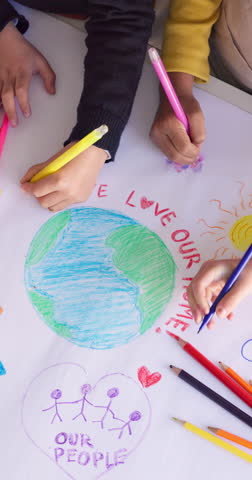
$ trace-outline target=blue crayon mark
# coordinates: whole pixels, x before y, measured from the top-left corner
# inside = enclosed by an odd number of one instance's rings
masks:
[[[247,340],[243,345],[242,344],[241,353],[242,357],[246,360],[250,362],[252,362],[252,357],[251,359],[246,356],[244,352],[245,347],[251,342],[252,342],[252,339]]]
[[[7,374],[6,373],[6,371],[1,361],[0,364],[0,376]]]
[[[25,282],[30,300],[42,320],[57,334],[81,347],[100,349],[109,349],[125,344],[133,340],[150,328],[169,302],[174,288],[175,265],[169,250],[157,235],[133,219],[118,212],[90,207],[72,209],[54,216],[42,227],[33,240],[26,260],[25,271]]]

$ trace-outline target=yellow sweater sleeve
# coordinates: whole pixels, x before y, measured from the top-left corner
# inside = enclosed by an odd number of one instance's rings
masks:
[[[220,7],[222,0],[170,0],[169,16],[165,27],[163,47],[163,61],[168,72],[182,72],[190,74],[194,76],[196,82],[206,82],[209,78],[209,65],[208,61],[209,51],[209,44],[208,42],[212,27],[219,17]]]

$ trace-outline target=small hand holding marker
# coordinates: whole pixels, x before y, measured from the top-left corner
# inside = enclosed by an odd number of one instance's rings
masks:
[[[210,327],[214,324],[212,319],[215,313],[221,318],[227,317],[229,319],[233,319],[233,309],[252,289],[252,269],[250,264],[248,264],[252,257],[252,244],[251,244],[240,261],[232,260],[213,261],[207,262],[202,266],[199,272],[193,280],[188,288],[188,298],[194,319],[197,323],[201,323],[198,334],[206,324]],[[212,301],[212,306],[208,306]]]
[[[109,131],[107,125],[103,125],[96,129],[77,143],[71,143],[48,161],[32,167],[21,180],[23,190],[35,196],[43,207],[55,212],[63,209],[74,203],[85,201],[91,193],[96,182],[97,175],[105,162],[107,158],[107,154],[104,150],[94,146],[94,143],[100,139]]]
[[[170,78],[158,53],[155,48],[149,48],[149,55],[153,66],[163,88],[163,94],[161,91],[161,101],[150,135],[153,141],[170,159],[186,168],[190,165],[195,165],[202,160],[200,153],[200,147],[205,138],[205,133],[204,118],[198,103],[192,94],[193,81],[193,77],[189,75],[181,73],[179,76],[181,83],[175,82],[176,92]],[[181,103],[187,111],[186,115]]]

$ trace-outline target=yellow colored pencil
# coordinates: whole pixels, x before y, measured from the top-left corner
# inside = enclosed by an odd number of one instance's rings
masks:
[[[71,160],[91,146],[100,139],[108,132],[108,127],[105,125],[103,125],[98,128],[94,130],[89,134],[70,148],[64,152],[58,157],[31,178],[30,182],[34,183],[56,172],[65,165],[71,161]]]
[[[201,429],[186,421],[181,420],[173,417],[174,420],[180,424],[185,428],[195,434],[207,440],[237,456],[245,460],[250,463],[252,463],[252,455],[249,454],[238,448],[219,438],[213,435],[202,429]]]

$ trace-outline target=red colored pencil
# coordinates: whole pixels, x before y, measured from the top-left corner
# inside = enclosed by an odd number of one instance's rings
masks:
[[[209,360],[189,343],[179,338],[178,342],[183,349],[197,361],[202,365],[209,371],[224,384],[238,396],[249,406],[252,408],[252,396],[248,393],[240,386],[220,369],[217,367]]]

